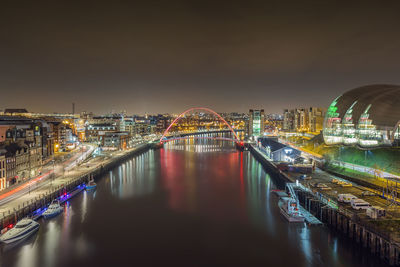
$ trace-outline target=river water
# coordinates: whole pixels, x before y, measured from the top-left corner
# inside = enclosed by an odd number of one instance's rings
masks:
[[[279,213],[276,196],[269,191],[275,188],[273,179],[247,151],[237,151],[234,145],[226,141],[210,140],[182,140],[167,144],[162,149],[148,151],[125,162],[100,178],[95,192],[85,192],[66,203],[63,213],[57,217],[47,221],[39,219],[41,226],[38,233],[21,243],[1,247],[0,265],[24,267],[77,266],[379,266],[379,262],[345,238],[332,232],[324,226],[307,226],[303,224],[289,224]]]

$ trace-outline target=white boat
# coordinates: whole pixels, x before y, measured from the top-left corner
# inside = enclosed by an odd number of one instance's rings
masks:
[[[96,189],[97,185],[94,181],[93,177],[92,175],[89,181],[86,185],[86,190],[90,190],[88,191]]]
[[[0,241],[6,243],[6,244],[21,240],[28,237],[34,233],[39,229],[40,224],[33,220],[28,218],[25,218],[17,222],[15,226],[2,235],[0,237]]]
[[[298,205],[297,201],[295,199],[288,197],[281,197],[278,202],[278,205],[280,209],[281,214],[290,222],[304,222],[305,218],[304,217],[301,213],[297,205]]]
[[[53,217],[59,214],[63,211],[63,207],[60,204],[58,200],[53,200],[45,212],[42,214],[45,219],[48,219]]]

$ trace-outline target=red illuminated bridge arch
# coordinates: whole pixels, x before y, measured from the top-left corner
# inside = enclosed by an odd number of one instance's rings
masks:
[[[160,140],[160,142],[163,142],[163,140],[166,136],[168,133],[171,127],[179,121],[186,113],[196,110],[200,110],[208,112],[213,114],[219,118],[230,130],[234,136],[236,138],[234,138],[237,143],[241,141],[240,140],[235,132],[225,119],[222,118],[219,114],[212,110],[208,108],[202,107],[194,107],[196,108],[191,108],[186,110],[183,112],[176,118],[173,121],[164,132]]]

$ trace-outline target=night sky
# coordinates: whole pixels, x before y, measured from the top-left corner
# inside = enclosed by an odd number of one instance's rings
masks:
[[[282,1],[149,1],[125,3],[120,2],[80,1],[51,1],[44,3],[37,1],[11,1],[13,5],[2,3],[0,11],[0,109],[25,107],[34,112],[71,112],[71,103],[75,101],[77,112],[84,110],[100,113],[125,110],[129,113],[176,113],[193,106],[206,106],[220,112],[231,111],[247,112],[249,108],[263,108],[268,112],[282,112],[283,108],[299,106],[327,106],[333,98],[349,89],[372,83],[387,83],[400,84],[400,5],[378,2],[369,4],[365,1],[328,2]]]

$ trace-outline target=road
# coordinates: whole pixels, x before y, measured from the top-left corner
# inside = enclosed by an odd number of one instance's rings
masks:
[[[147,144],[148,143],[139,144],[130,149],[123,151],[109,151],[99,156],[89,158],[76,167],[76,160],[71,160],[68,166],[75,166],[67,170],[61,175],[53,179],[49,179],[50,175],[45,178],[34,178],[40,180],[40,182],[25,186],[17,193],[0,200],[0,219],[6,216],[10,213],[23,207],[32,202],[37,198],[40,198],[62,187],[69,182],[83,175],[87,175],[95,169],[112,161],[119,157],[131,152]]]
[[[21,197],[26,194],[30,194],[32,190],[38,189],[43,187],[50,182],[51,183],[50,179],[55,179],[63,174],[65,170],[69,170],[74,167],[80,162],[86,158],[97,148],[93,145],[85,145],[80,148],[76,149],[76,151],[72,152],[71,157],[65,161],[56,164],[50,163],[45,166],[42,170],[42,174],[26,182],[17,185],[9,190],[0,194],[0,208],[6,204],[11,201]]]
[[[400,176],[377,169],[369,167],[359,165],[345,162],[341,161],[334,161],[333,164],[337,166],[345,167],[349,169],[355,170],[362,173],[366,173],[371,175],[383,178],[393,178],[400,179]]]

